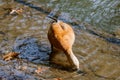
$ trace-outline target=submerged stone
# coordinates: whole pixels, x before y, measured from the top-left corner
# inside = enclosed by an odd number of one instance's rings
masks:
[[[42,63],[40,62],[48,60],[49,56],[48,55],[49,51],[47,46],[44,45],[46,44],[39,44],[41,45],[37,44],[37,39],[28,37],[26,38],[24,38],[18,37],[15,42],[14,46],[14,50],[15,52],[19,52],[20,53],[19,58],[27,59],[29,61],[36,63]]]

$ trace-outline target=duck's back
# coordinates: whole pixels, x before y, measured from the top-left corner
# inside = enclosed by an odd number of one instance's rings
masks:
[[[56,22],[52,23],[48,32],[48,38],[50,42],[54,47],[58,49],[62,49],[67,50],[67,49],[72,47],[73,43],[74,43],[75,37],[73,30],[70,25],[67,24],[61,21]]]

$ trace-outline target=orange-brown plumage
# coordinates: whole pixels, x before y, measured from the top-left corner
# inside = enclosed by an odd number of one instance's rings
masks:
[[[54,53],[55,51],[56,48],[58,51],[63,51],[67,57],[69,62],[70,62],[71,66],[75,66],[78,70],[79,66],[79,62],[77,58],[75,56],[72,51],[72,46],[75,40],[75,35],[73,30],[70,25],[67,24],[61,21],[56,22],[52,23],[48,31],[48,38],[50,42],[52,49],[52,55],[51,53],[52,57],[51,55],[50,58],[54,58],[54,57],[56,53]]]

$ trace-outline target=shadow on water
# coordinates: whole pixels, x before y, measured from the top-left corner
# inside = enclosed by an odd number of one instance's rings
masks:
[[[38,7],[34,5],[31,3],[26,2],[22,0],[13,0],[15,1],[22,4],[30,7],[31,8],[33,8],[41,12],[43,12],[43,13],[48,15],[50,12],[46,11],[40,7]]]
[[[22,4],[30,7],[31,8],[36,9],[36,10],[41,12],[45,14],[50,16],[54,16],[55,18],[59,17],[56,15],[52,15],[54,14],[49,15],[51,11],[47,11],[45,10],[41,7],[35,6],[34,4],[26,2],[27,1],[19,0],[13,0],[15,1]]]
[[[120,39],[112,37],[110,38],[111,37],[106,37],[99,34],[89,29],[87,29],[88,32],[101,38],[102,38],[107,41],[111,43],[116,44],[120,46]]]

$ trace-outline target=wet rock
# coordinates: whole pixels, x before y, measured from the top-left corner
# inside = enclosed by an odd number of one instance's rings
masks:
[[[0,75],[1,80],[34,80],[36,78],[30,75],[26,75],[24,72],[15,70],[14,72],[10,73],[6,72],[8,71],[4,72],[6,71],[2,71],[1,70]]]
[[[26,38],[24,38],[18,37],[15,42],[14,47],[14,51],[19,52],[20,53],[19,57],[24,59],[28,59],[26,60],[31,61],[35,63],[41,63],[43,61],[47,61],[49,59],[49,55],[48,54],[50,49],[45,45],[47,44],[42,44],[38,45],[37,43],[37,39],[28,37]]]

